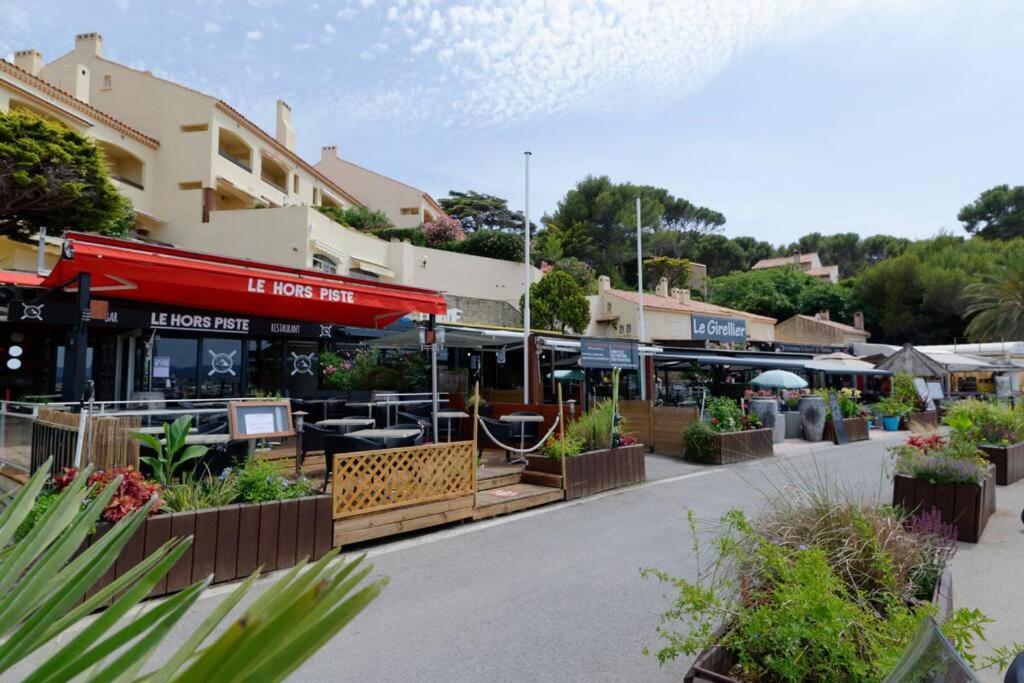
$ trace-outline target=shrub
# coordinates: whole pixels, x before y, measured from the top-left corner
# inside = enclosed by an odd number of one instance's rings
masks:
[[[310,495],[315,491],[315,484],[303,475],[294,480],[282,476],[277,465],[268,460],[252,459],[235,472],[229,472],[227,476],[234,477],[237,501],[255,503],[294,498]]]
[[[613,407],[611,401],[604,401],[594,406],[591,410],[567,425],[566,432],[566,437],[580,443],[583,452],[611,448],[613,425]],[[620,418],[620,428],[625,429],[625,423]]]
[[[714,397],[708,400],[707,412],[710,416],[710,424],[712,429],[717,432],[734,432],[760,428],[761,424],[755,414],[746,415],[736,401],[727,397]]]
[[[521,262],[524,258],[524,241],[522,236],[496,230],[486,229],[476,231],[471,234],[463,241],[457,243],[457,247],[452,250],[467,254],[504,260]]]
[[[14,541],[17,542],[26,537],[42,516],[58,499],[58,493],[55,491],[44,491],[36,498],[30,511],[18,527],[14,536]]]
[[[553,439],[546,444],[543,450],[544,455],[555,459],[559,459],[576,456],[583,452],[583,443],[567,435],[563,438],[559,438]]]
[[[328,351],[322,351],[319,355],[320,368],[323,380],[323,384],[331,388],[344,390],[350,389],[353,381],[353,363],[334,352]]]
[[[943,421],[955,431],[974,443],[1000,445],[1009,445],[1024,440],[1024,414],[1002,403],[972,399],[966,399],[954,403],[947,410]]]
[[[560,259],[551,267],[550,272],[565,272],[571,276],[583,290],[588,295],[597,293],[597,283],[596,274],[593,268],[585,262],[575,257]]]
[[[924,405],[918,394],[913,382],[913,378],[910,374],[903,372],[897,372],[892,379],[892,384],[891,397],[908,406],[913,410],[916,408],[921,409]]]
[[[161,495],[162,487],[159,483],[145,479],[139,471],[132,467],[118,467],[112,469],[96,471],[89,475],[87,483],[98,491],[118,477],[122,478],[116,491],[103,511],[101,518],[105,521],[114,523],[145,505],[151,497],[156,499],[149,514],[157,513],[163,502]],[[62,491],[74,481],[79,472],[77,468],[64,468],[63,474],[53,478],[58,492]]]
[[[908,416],[913,410],[913,404],[909,404],[891,396],[889,397],[884,397],[877,402],[876,407],[884,417],[898,417],[902,418]]]
[[[923,437],[912,437],[904,444],[890,448],[889,452],[893,457],[896,474],[923,479],[940,484],[979,484],[990,473],[991,465],[974,444],[961,434],[954,433],[949,440],[937,436]]]
[[[165,489],[163,495],[166,508],[172,512],[178,512],[218,507],[228,505],[236,501],[238,494],[235,480],[227,470],[220,477],[196,477],[192,475],[186,475],[181,481]]]
[[[715,431],[706,423],[702,421],[695,421],[687,426],[683,433],[684,449],[683,456],[688,460],[699,463],[708,464],[714,461],[714,451]]]
[[[463,242],[466,238],[466,234],[459,220],[446,216],[439,216],[439,217],[425,224],[423,230],[427,246],[433,247],[442,244],[454,242]]]
[[[381,239],[388,240],[396,239],[402,241],[408,240],[412,244],[416,246],[427,246],[426,239],[423,229],[419,227],[413,227],[411,228],[380,228],[372,230],[370,234]]]

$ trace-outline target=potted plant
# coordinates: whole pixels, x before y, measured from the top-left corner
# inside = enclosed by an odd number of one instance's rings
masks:
[[[682,454],[685,459],[705,464],[728,464],[773,455],[773,430],[762,425],[756,415],[743,413],[737,402],[727,397],[713,397],[708,402],[706,411],[709,418],[707,422],[698,421],[687,425],[683,433],[684,449]]]
[[[697,570],[684,577],[649,568],[642,575],[658,579],[671,590],[671,606],[662,614],[657,632],[663,646],[655,652],[663,666],[682,656],[697,658],[683,680],[722,683],[745,681],[829,681],[884,680],[911,641],[919,623],[931,615],[941,622],[946,634],[967,656],[985,618],[975,610],[953,610],[947,566],[956,549],[952,529],[931,515],[910,515],[891,507],[866,504],[830,482],[827,486],[786,486],[770,501],[765,511],[753,520],[737,509],[723,515],[712,539],[701,541],[693,514],[689,518]]]
[[[867,412],[858,402],[860,398],[860,391],[850,388],[842,388],[836,394],[840,412],[839,416],[834,415],[830,406],[827,415],[824,438],[838,444],[838,435],[835,426],[837,420],[842,422],[847,439],[852,442],[865,440],[869,439],[868,425],[866,416]]]
[[[911,413],[912,407],[899,399],[891,396],[880,399],[876,406],[882,417],[883,428],[887,431],[899,431],[901,420]]]
[[[1008,485],[1024,478],[1024,414],[1008,405],[997,402],[968,399],[952,404],[947,410],[943,421],[954,431],[978,446],[987,459],[995,466],[997,485]]]
[[[958,540],[975,543],[979,540],[990,516],[995,512],[995,485],[992,466],[976,446],[961,434],[954,431],[948,439],[935,434],[927,436],[913,435],[905,443],[889,449],[895,469],[894,481],[893,504],[909,512],[929,512],[933,509],[937,510],[943,522],[956,526]]]

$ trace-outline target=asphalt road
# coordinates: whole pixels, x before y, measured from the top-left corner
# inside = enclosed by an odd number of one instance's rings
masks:
[[[641,486],[480,523],[468,524],[369,549],[377,573],[389,576],[392,582],[365,612],[294,675],[295,681],[680,681],[687,661],[660,668],[655,657],[642,655],[643,646],[658,647],[655,628],[668,599],[660,586],[639,576],[641,567],[654,566],[675,573],[692,572],[694,566],[685,516],[688,507],[710,521],[732,507],[757,508],[762,492],[800,472],[830,472],[872,497],[891,491],[881,477],[885,443],[872,442],[839,448],[829,447],[728,467],[699,467],[656,456],[649,457],[649,478],[660,477]],[[205,597],[178,634],[182,639],[216,601]]]

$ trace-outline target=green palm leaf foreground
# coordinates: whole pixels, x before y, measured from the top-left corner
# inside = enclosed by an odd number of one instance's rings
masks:
[[[138,605],[191,545],[192,538],[170,540],[128,572],[87,598],[87,593],[113,563],[148,514],[153,501],[123,519],[85,549],[78,552],[120,483],[119,477],[100,491],[86,484],[91,468],[84,469],[20,540],[15,541],[15,531],[28,516],[51,468],[47,461],[0,514],[0,675],[64,633],[60,645],[45,649],[24,680],[36,683],[72,680],[161,683],[171,681],[279,681],[285,678],[332,638],[379,594],[387,579],[360,585],[372,569],[361,557],[346,564],[334,563],[338,548],[310,566],[304,559],[260,594],[247,609],[216,638],[210,637],[252,588],[259,574],[258,570],[224,598],[172,656],[159,665],[148,665],[150,657],[210,584],[212,576],[142,611]],[[71,633],[67,629],[106,604],[106,608]]]
[[[1024,250],[1016,249],[1006,254],[1003,262],[994,266],[992,271],[984,276],[982,280],[965,287],[964,294],[969,303],[964,316],[973,316],[965,331],[972,340],[983,341],[1017,340],[1024,339]]]

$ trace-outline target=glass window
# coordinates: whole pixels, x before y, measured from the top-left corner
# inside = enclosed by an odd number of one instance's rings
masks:
[[[151,387],[153,391],[163,391],[168,399],[191,399],[197,397],[197,363],[198,339],[192,338],[157,337],[150,370],[151,378]]]
[[[319,346],[317,342],[303,341],[289,341],[284,348],[284,395],[291,397],[303,397],[313,395],[319,387],[319,367],[318,358]]]
[[[321,254],[314,254],[312,258],[312,268],[323,272],[333,274],[337,273],[337,263],[329,257]]]
[[[238,397],[241,392],[242,366],[242,342],[238,339],[227,339],[205,338],[202,342],[199,364],[200,397],[205,398]]]
[[[282,348],[283,342],[279,340],[248,340],[247,367],[247,385],[249,393],[253,395],[257,392],[273,395],[281,390],[282,370]]]

